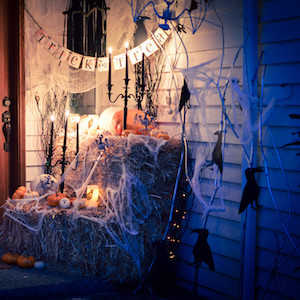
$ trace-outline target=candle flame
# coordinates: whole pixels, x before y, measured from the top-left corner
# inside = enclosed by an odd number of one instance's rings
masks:
[[[69,114],[69,110],[66,110],[66,114],[65,112],[66,118],[68,118]]]
[[[125,42],[125,48],[127,49],[129,47],[129,43],[127,42]]]
[[[50,115],[52,116],[50,117],[52,122],[54,121],[54,115]]]
[[[80,116],[76,116],[75,119],[76,123],[79,123],[80,119]]]
[[[112,47],[109,47],[109,52],[111,55],[112,51]]]

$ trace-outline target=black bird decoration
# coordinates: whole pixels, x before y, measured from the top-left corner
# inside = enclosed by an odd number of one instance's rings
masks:
[[[248,206],[250,204],[253,209],[256,209],[260,207],[257,202],[259,194],[259,188],[256,181],[255,177],[255,173],[258,172],[262,172],[264,171],[260,168],[246,168],[245,173],[247,181],[243,191],[242,198],[240,204],[239,210],[239,214],[243,212]],[[255,208],[253,205],[254,201],[256,206]]]
[[[181,92],[181,96],[179,106],[179,112],[181,111],[185,104],[189,101],[190,97],[190,93],[185,79],[184,78],[184,82]]]
[[[139,16],[136,21],[137,28],[135,33],[134,34],[134,45],[135,47],[139,45],[146,40],[148,36],[145,26],[144,21],[151,18],[144,16]]]
[[[195,265],[200,266],[202,262],[205,262],[208,266],[210,270],[214,271],[215,269],[211,250],[209,245],[207,242],[208,235],[209,233],[207,229],[195,229],[190,232],[192,233],[198,233],[198,238],[193,248],[194,261],[193,265]]]
[[[218,137],[215,147],[212,154],[212,161],[217,165],[219,169],[221,174],[222,174],[223,168],[222,151],[222,133],[221,131],[217,131],[216,133],[215,131],[215,135],[219,136]]]

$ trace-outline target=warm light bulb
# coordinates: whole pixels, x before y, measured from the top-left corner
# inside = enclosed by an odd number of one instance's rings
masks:
[[[112,51],[112,47],[109,47],[109,52],[111,55]]]
[[[129,43],[127,42],[125,42],[125,48],[127,49],[129,47]]]

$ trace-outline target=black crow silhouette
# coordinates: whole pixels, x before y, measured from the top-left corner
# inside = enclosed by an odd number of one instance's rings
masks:
[[[259,208],[261,206],[257,204],[257,200],[259,195],[259,188],[255,179],[255,173],[258,172],[262,172],[264,171],[260,168],[246,168],[245,173],[247,180],[246,184],[243,191],[242,198],[240,204],[239,210],[239,214],[245,210],[248,206],[250,204],[253,209]],[[255,202],[256,207],[252,207],[254,202]]]
[[[184,80],[184,84],[181,91],[181,96],[179,106],[179,112],[181,111],[185,104],[189,101],[190,97],[190,93],[187,85],[186,80]]]
[[[193,248],[194,261],[193,265],[198,265],[200,266],[202,262],[205,262],[211,270],[215,270],[212,254],[209,244],[207,242],[208,235],[209,233],[207,229],[195,229],[190,232],[192,233],[198,233],[198,238]]]
[[[217,165],[219,169],[221,174],[222,174],[223,169],[222,152],[222,148],[221,150],[222,144],[222,133],[221,131],[217,131],[216,133],[215,131],[215,135],[219,136],[218,137],[215,147],[212,154],[212,161]]]

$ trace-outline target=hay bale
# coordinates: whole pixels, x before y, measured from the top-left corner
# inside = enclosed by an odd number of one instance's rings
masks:
[[[163,141],[152,137],[135,136],[129,135],[129,138],[111,137],[107,140],[110,145],[103,154],[93,174],[90,173],[100,152],[98,138],[89,140],[85,152],[80,154],[76,163],[76,168],[70,165],[66,172],[65,181],[66,190],[69,195],[78,195],[84,180],[88,175],[92,175],[89,184],[98,184],[105,193],[105,198],[97,210],[81,210],[54,208],[48,206],[45,199],[25,202],[8,199],[5,205],[5,215],[1,233],[1,242],[5,250],[32,255],[44,261],[55,269],[62,268],[72,273],[91,274],[98,275],[109,281],[124,282],[137,280],[146,273],[155,254],[152,246],[153,242],[161,239],[165,230],[171,203],[172,193],[179,161],[180,151],[180,142],[175,140]]]

